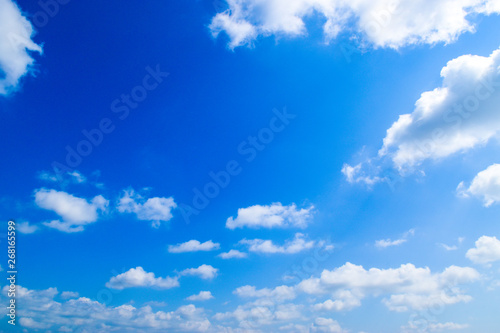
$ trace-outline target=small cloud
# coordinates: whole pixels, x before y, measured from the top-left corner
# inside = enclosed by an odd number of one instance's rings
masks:
[[[192,295],[186,298],[186,300],[195,301],[204,301],[209,300],[214,298],[210,291],[200,291],[200,293],[195,295]]]
[[[168,277],[164,278],[160,277],[155,277],[155,273],[147,272],[140,266],[139,267],[133,268],[126,272],[113,277],[106,283],[106,287],[120,290],[128,288],[134,288],[139,287],[161,289],[168,289],[178,287],[179,283],[177,278]]]
[[[314,206],[298,209],[295,204],[284,206],[280,203],[275,203],[266,206],[256,205],[238,209],[237,218],[229,217],[226,222],[226,227],[233,230],[237,228],[241,228],[246,227],[255,229],[262,228],[306,228],[312,218]]]
[[[203,279],[209,280],[214,278],[217,276],[219,269],[215,268],[210,265],[203,264],[197,268],[192,268],[186,269],[180,272],[180,275],[187,276],[197,276]]]
[[[483,264],[488,265],[493,262],[500,261],[500,241],[496,237],[482,236],[475,243],[475,248],[472,248],[467,251],[466,256],[468,259],[477,264]]]
[[[162,222],[166,222],[173,218],[172,212],[177,206],[172,196],[168,198],[162,197],[155,197],[146,199],[132,189],[124,190],[123,196],[119,200],[117,208],[120,213],[134,213],[139,220],[151,221],[153,227],[158,228]]]
[[[30,234],[34,233],[39,230],[39,226],[35,225],[30,225],[30,223],[28,222],[18,222],[20,223],[16,223],[16,229],[21,233],[26,234]]]
[[[282,246],[274,244],[272,240],[254,239],[250,240],[244,239],[239,242],[240,243],[248,246],[250,252],[265,253],[274,254],[278,253],[287,254],[293,254],[298,253],[305,250],[313,248],[317,244],[313,241],[305,241],[305,235],[301,233],[296,233],[294,238],[285,242]]]
[[[79,293],[78,292],[64,291],[66,292],[62,292],[60,296],[63,299],[68,299],[77,298],[79,297]]]
[[[407,241],[410,236],[414,236],[415,232],[415,229],[411,229],[404,233],[400,239],[393,240],[389,239],[382,240],[378,240],[375,242],[375,246],[379,248],[384,248],[401,245],[407,242]]]
[[[197,252],[200,251],[211,251],[216,250],[220,248],[220,243],[215,243],[211,240],[201,243],[197,240],[190,240],[190,241],[183,243],[175,245],[169,245],[168,252],[173,253]]]
[[[223,259],[242,258],[246,258],[248,255],[245,253],[241,252],[237,250],[232,249],[228,252],[222,253],[217,256]]]
[[[492,205],[500,202],[500,164],[493,164],[486,169],[478,173],[472,181],[471,185],[467,188],[464,182],[460,183],[457,188],[457,195],[463,198],[467,198],[471,196],[482,198],[485,207],[489,207]]]

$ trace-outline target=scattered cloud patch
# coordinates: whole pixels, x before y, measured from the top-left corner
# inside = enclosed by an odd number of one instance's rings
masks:
[[[205,332],[209,331],[216,332],[226,331],[225,329],[213,326],[202,308],[198,308],[191,304],[180,307],[172,311],[153,311],[151,306],[135,307],[129,304],[111,306],[85,297],[73,298],[61,301],[55,299],[60,293],[54,288],[43,290],[29,290],[21,286],[17,286],[16,300],[23,305],[18,308],[18,316],[27,320],[19,321],[19,325],[30,331],[37,329],[56,332],[74,332],[78,331],[87,332],[131,331],[144,332]],[[7,300],[8,285],[2,289],[1,300],[4,304]]]
[[[41,208],[53,211],[62,218],[62,221],[58,220],[42,223],[46,226],[60,231],[70,233],[83,231],[85,226],[98,220],[99,211],[104,212],[107,208],[110,202],[100,195],[93,198],[90,202],[83,198],[76,197],[63,191],[59,191],[52,189],[41,188],[35,191],[35,203]]]
[[[284,285],[283,286],[279,286],[273,289],[266,288],[258,289],[254,286],[247,285],[238,288],[232,293],[244,298],[267,298],[279,301],[288,300],[292,300],[296,298],[296,295],[293,287],[288,286]]]
[[[197,240],[190,240],[190,241],[183,243],[175,245],[169,245],[168,252],[173,253],[197,252],[200,251],[211,251],[216,250],[220,248],[220,243],[215,243],[211,240],[201,243]]]
[[[286,241],[284,245],[275,245],[272,240],[254,239],[250,240],[244,239],[239,242],[240,244],[247,245],[250,252],[265,253],[274,254],[278,253],[287,254],[294,254],[314,247],[316,243],[313,241],[305,241],[305,235],[300,233],[296,233],[294,239]]]
[[[132,189],[124,190],[123,196],[119,200],[117,208],[120,213],[135,213],[139,220],[151,221],[153,227],[158,228],[162,222],[168,222],[173,216],[171,211],[177,207],[177,205],[172,197],[167,198],[163,197],[155,197],[146,199]]]
[[[380,47],[397,49],[408,45],[423,44],[452,43],[463,33],[475,31],[475,25],[469,21],[470,15],[500,13],[500,8],[495,0],[467,0],[458,2],[452,0],[411,2],[384,0],[362,0],[353,2],[340,0],[300,0],[292,2],[277,0],[262,1],[258,0],[226,0],[228,9],[215,15],[209,27],[215,38],[223,31],[228,35],[230,49],[245,45],[251,46],[259,36],[294,37],[307,36],[307,29],[303,19],[316,16],[324,20],[323,29],[324,41],[329,42],[341,34],[350,35],[352,39],[360,39],[362,44],[370,45],[376,48]]]
[[[306,228],[312,218],[314,206],[298,209],[295,204],[284,206],[280,203],[275,203],[266,206],[256,205],[245,208],[238,209],[238,214],[236,218],[231,217],[226,220],[226,227],[230,229],[242,228],[245,227],[257,229],[258,228],[288,228],[292,227],[297,228]]]
[[[128,288],[134,288],[141,287],[145,288],[166,289],[174,288],[180,286],[177,278],[168,277],[164,278],[160,277],[155,277],[155,274],[151,272],[146,272],[143,268],[139,266],[140,267],[132,268],[126,272],[113,277],[106,283],[106,287],[120,290]]]
[[[34,30],[30,22],[23,15],[20,9],[13,0],[0,0],[0,95],[7,95],[16,90],[22,77],[33,72],[33,65],[35,61],[32,57],[32,52],[42,53],[42,47],[33,41]]]

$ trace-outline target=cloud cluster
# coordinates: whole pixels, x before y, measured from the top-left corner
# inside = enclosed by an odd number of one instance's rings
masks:
[[[17,286],[16,298],[19,303],[18,310],[19,324],[27,330],[32,331],[39,329],[46,331],[73,332],[93,332],[100,333],[109,332],[111,328],[115,331],[154,332],[213,332],[222,331],[217,327],[213,326],[202,309],[198,308],[191,304],[182,306],[173,311],[153,311],[150,306],[135,307],[129,304],[117,306],[109,306],[85,297],[71,298],[66,300],[56,288],[51,288],[44,290],[29,290],[21,286]],[[8,286],[2,288],[2,303],[8,301],[7,294]]]
[[[42,48],[32,40],[34,33],[32,25],[23,15],[16,3],[10,0],[0,0],[0,95],[7,95],[18,87],[20,79],[27,74],[32,72],[34,61],[31,55],[32,52],[42,53]]]
[[[476,281],[479,277],[479,273],[472,268],[464,267],[450,266],[440,273],[432,274],[429,268],[418,268],[411,264],[407,264],[394,269],[385,269],[373,268],[366,270],[361,266],[348,263],[333,270],[324,270],[319,278],[313,277],[304,280],[297,285],[298,289],[305,293],[313,295],[321,295],[334,293],[334,298],[316,305],[316,309],[335,310],[349,309],[360,304],[361,299],[369,295],[375,296],[386,295],[382,302],[391,310],[400,312],[411,309],[420,310],[433,306],[451,304],[470,301],[471,297],[465,294],[457,288],[458,285]]]
[[[496,0],[465,0],[461,1],[449,0],[438,1],[428,0],[421,1],[383,0],[298,0],[294,1],[278,0],[226,0],[229,9],[214,15],[210,27],[214,38],[224,31],[229,37],[229,47],[233,48],[244,45],[251,45],[260,36],[295,37],[308,35],[304,19],[314,16],[324,18],[323,31],[325,41],[329,42],[342,33],[347,33],[367,44],[377,47],[385,47],[397,49],[406,45],[419,44],[452,43],[464,32],[475,32],[474,24],[469,21],[470,15],[500,13],[500,6]]]
[[[53,228],[68,233],[84,231],[84,226],[97,221],[99,211],[105,211],[110,202],[100,195],[96,196],[89,202],[83,198],[76,197],[63,191],[59,191],[52,189],[41,188],[35,191],[35,203],[41,208],[55,212],[63,220],[54,220],[50,222],[43,222],[48,227]]]
[[[171,211],[177,207],[177,205],[172,197],[167,198],[161,197],[156,197],[145,199],[139,194],[132,189],[125,190],[119,201],[117,208],[120,213],[134,213],[139,220],[151,221],[154,228],[155,227],[159,227],[162,222],[168,222],[173,216]]]
[[[226,220],[226,228],[233,229],[246,227],[251,228],[288,228],[292,227],[297,228],[305,228],[311,220],[314,207],[304,208],[298,209],[295,204],[284,206],[280,203],[272,203],[274,204],[264,206],[258,205],[238,209],[238,213],[236,218],[231,217]]]

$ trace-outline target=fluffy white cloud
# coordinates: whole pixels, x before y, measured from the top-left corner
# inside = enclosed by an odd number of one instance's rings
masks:
[[[57,297],[62,295],[54,288],[43,290],[29,290],[21,286],[17,286],[16,298],[18,303],[17,315],[25,320],[19,321],[19,325],[29,330],[39,329],[55,332],[90,332],[103,333],[111,331],[160,332],[228,332],[211,324],[203,310],[192,305],[181,306],[173,311],[153,311],[150,306],[136,307],[129,304],[117,306],[109,306],[85,297],[76,298],[60,301]],[[8,302],[7,293],[9,287],[5,286],[2,290],[1,300],[3,304]]]
[[[241,252],[237,250],[232,249],[228,252],[225,252],[218,255],[218,257],[222,258],[222,259],[241,258],[246,258],[248,255],[245,253]]]
[[[139,266],[140,267],[132,268],[126,272],[113,277],[106,283],[106,287],[121,290],[126,288],[143,287],[161,289],[168,289],[178,287],[179,283],[177,278],[168,277],[164,278],[160,277],[156,278],[154,273],[150,272],[146,272],[143,268]]]
[[[7,95],[17,87],[21,78],[32,71],[32,67],[34,60],[31,56],[31,52],[42,53],[42,48],[31,40],[34,33],[32,25],[23,15],[16,3],[10,0],[0,0],[0,95]]]
[[[85,199],[74,196],[63,191],[59,191],[52,189],[50,190],[43,188],[35,191],[35,203],[41,208],[53,211],[61,217],[63,221],[57,220],[49,222],[45,222],[44,225],[61,231],[70,233],[83,231],[85,225],[95,222],[98,218],[98,211],[105,211],[110,202],[100,195],[95,197],[89,202]]]
[[[186,298],[187,300],[194,301],[202,301],[209,300],[214,298],[210,291],[200,291],[200,293],[195,295],[192,295]]]
[[[472,196],[480,197],[484,200],[484,205],[487,207],[491,206],[492,204],[500,202],[500,164],[493,164],[486,169],[478,173],[473,180],[469,188],[465,189],[465,185],[462,181],[457,188],[458,195],[465,197]]]
[[[481,236],[475,243],[475,248],[472,248],[467,251],[466,256],[470,260],[475,263],[482,264],[488,264],[500,260],[500,241],[495,237]]]
[[[450,43],[466,32],[474,32],[475,27],[468,19],[468,15],[500,13],[500,7],[496,0],[443,0],[439,1],[425,0],[416,2],[397,0],[298,0],[294,1],[278,0],[226,0],[229,8],[213,17],[210,28],[215,38],[223,30],[230,38],[229,47],[233,48],[243,45],[250,45],[257,37],[270,35],[290,37],[305,36],[307,31],[304,19],[315,15],[325,20],[323,27],[324,38],[327,42],[335,38],[342,32],[348,33],[375,47],[388,47],[396,49],[410,44],[434,44],[439,42]]]
[[[197,252],[200,251],[211,251],[216,250],[220,248],[220,243],[214,243],[210,240],[203,243],[201,243],[197,240],[191,240],[184,243],[179,244],[175,245],[169,245],[168,250],[171,253]]]
[[[389,156],[397,168],[405,169],[417,166],[427,159],[440,159],[461,151],[465,151],[484,144],[500,134],[500,114],[498,105],[500,101],[500,50],[496,50],[488,57],[469,55],[465,55],[452,60],[442,69],[443,85],[433,90],[423,93],[417,102],[413,113],[401,115],[387,132],[382,149],[378,152],[380,156]]]
[[[294,238],[285,242],[284,246],[275,245],[272,240],[253,239],[251,240],[244,239],[239,242],[241,244],[248,245],[249,251],[253,252],[264,253],[269,253],[273,254],[277,253],[290,254],[294,254],[314,247],[316,243],[313,241],[307,241],[304,239],[304,235],[300,233],[296,233]]]
[[[117,207],[119,212],[126,213],[135,213],[140,221],[141,220],[152,221],[152,227],[159,227],[161,222],[167,222],[173,217],[171,211],[177,207],[177,205],[172,197],[167,198],[163,197],[154,197],[146,200],[132,189],[128,190],[124,190],[124,194],[120,199]]]
[[[313,211],[313,207],[298,209],[295,204],[284,206],[280,203],[274,203],[271,205],[266,206],[256,205],[245,208],[238,209],[238,214],[236,218],[231,217],[226,220],[226,228],[233,229],[246,227],[253,228],[286,228],[290,227],[305,228],[312,218]]]
[[[31,234],[39,230],[39,227],[36,225],[30,225],[30,223],[28,222],[20,222],[16,223],[16,229],[21,233],[27,234]]]
[[[197,268],[192,268],[186,269],[180,272],[180,275],[185,275],[198,276],[203,279],[212,279],[216,277],[219,270],[215,268],[210,265],[203,264]]]
[[[412,229],[407,232],[403,234],[402,238],[394,240],[388,239],[382,240],[378,240],[375,242],[375,246],[381,248],[385,248],[393,246],[398,246],[403,244],[408,241],[407,240],[409,236],[413,236],[414,234],[414,229]]]
[[[445,269],[442,273],[432,274],[429,268],[418,268],[411,264],[407,264],[395,269],[383,269],[373,268],[366,270],[361,266],[346,263],[345,265],[330,271],[325,269],[319,278],[312,277],[304,280],[297,285],[297,289],[309,294],[321,295],[333,292],[336,298],[328,302],[316,305],[318,309],[341,309],[356,306],[360,300],[368,295],[376,296],[388,294],[389,298],[383,298],[383,302],[391,311],[406,311],[410,309],[419,310],[433,306],[451,304],[468,301],[472,298],[457,288],[458,285],[475,281],[479,278],[479,273],[473,268],[452,266]]]

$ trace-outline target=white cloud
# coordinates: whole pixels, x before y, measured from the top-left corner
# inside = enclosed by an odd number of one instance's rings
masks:
[[[217,256],[221,258],[223,259],[240,258],[246,258],[248,255],[245,253],[241,252],[237,250],[232,249],[228,252],[222,253]]]
[[[500,241],[496,237],[482,236],[475,243],[475,248],[472,248],[467,251],[466,256],[469,259],[473,262],[479,264],[488,264],[500,260]]]
[[[459,245],[462,244],[462,242],[466,239],[463,237],[459,237],[458,239],[458,245],[453,245],[451,246],[450,246],[446,244],[440,243],[439,245],[443,247],[446,251],[453,251],[458,250],[458,246]]]
[[[179,283],[177,278],[168,277],[164,278],[160,277],[156,278],[154,273],[144,271],[144,268],[140,267],[132,268],[126,272],[113,277],[106,283],[106,287],[120,290],[128,288],[141,287],[161,289],[168,289],[178,287]]]
[[[247,285],[237,288],[233,293],[239,297],[258,298],[269,298],[277,301],[290,300],[295,299],[296,295],[293,287],[282,285],[284,286],[279,286],[273,289],[266,288],[258,289],[254,286]]]
[[[21,233],[26,234],[30,234],[34,233],[39,230],[39,226],[35,225],[30,225],[30,223],[28,222],[19,222],[17,223],[16,224],[16,229]]]
[[[295,204],[284,206],[280,203],[274,203],[271,205],[266,206],[256,205],[245,208],[238,209],[238,214],[236,218],[231,217],[226,220],[226,228],[233,229],[246,227],[253,228],[287,228],[291,227],[300,228],[305,228],[312,218],[313,211],[314,207],[298,209]]]
[[[34,33],[32,25],[23,15],[16,3],[10,0],[0,0],[0,95],[6,95],[13,91],[18,87],[20,79],[25,75],[32,72],[34,60],[31,56],[31,52],[35,52],[42,53],[42,48],[31,40]]]
[[[201,243],[197,240],[191,240],[184,243],[179,244],[175,245],[169,245],[168,252],[173,253],[195,252],[202,251],[211,251],[216,250],[220,248],[220,243],[214,243],[210,240],[203,243]]]
[[[124,190],[124,194],[120,199],[117,207],[119,212],[126,213],[135,213],[140,221],[141,220],[152,221],[153,227],[159,227],[161,222],[167,222],[173,217],[171,211],[177,207],[177,205],[172,197],[167,198],[163,197],[154,197],[146,200],[132,189],[128,190]]]
[[[41,208],[53,211],[61,217],[63,221],[57,220],[49,222],[45,222],[44,225],[65,232],[79,232],[84,230],[84,226],[98,220],[98,211],[105,211],[109,203],[103,196],[99,195],[95,197],[89,202],[85,199],[74,196],[63,191],[50,190],[43,188],[35,191],[35,203]]]
[[[317,311],[345,311],[352,310],[353,308],[361,306],[361,299],[364,295],[356,295],[355,292],[348,290],[344,290],[340,289],[335,292],[333,296],[334,296],[334,300],[329,299],[323,302],[324,303],[319,303],[314,305],[314,309]]]
[[[402,238],[395,240],[388,239],[382,240],[378,240],[375,242],[375,246],[381,248],[385,248],[393,246],[398,246],[403,244],[407,241],[409,236],[413,236],[414,234],[414,229],[410,229],[409,231],[403,234]]]
[[[272,240],[253,239],[251,240],[244,239],[239,242],[241,244],[248,245],[249,251],[253,252],[264,253],[269,253],[276,254],[274,253],[293,254],[298,253],[305,250],[313,248],[315,245],[315,241],[307,241],[304,239],[304,235],[300,233],[296,233],[294,238],[285,242],[284,246],[275,245]]]
[[[410,322],[408,326],[402,327],[402,333],[419,332],[423,333],[430,332],[439,332],[453,330],[462,330],[470,327],[468,324],[459,324],[451,322],[441,323],[429,322],[425,324],[425,326],[418,323]]]
[[[77,298],[79,297],[79,293],[77,292],[66,291],[62,292],[61,295],[60,295],[62,299],[66,299]]]
[[[212,279],[216,277],[218,273],[218,269],[213,267],[210,265],[203,264],[197,268],[192,268],[186,269],[180,272],[180,275],[187,275],[198,276],[203,279]]]
[[[500,164],[493,164],[486,169],[480,172],[476,175],[468,189],[465,189],[465,185],[462,181],[457,188],[457,191],[460,196],[466,197],[470,195],[482,198],[486,207],[488,207],[495,203],[500,202]]]
[[[413,113],[401,115],[398,120],[387,131],[383,146],[379,152],[379,156],[389,156],[397,168],[404,170],[417,166],[427,159],[441,159],[458,152],[465,151],[484,144],[500,134],[500,114],[498,110],[500,99],[500,50],[496,50],[488,57],[465,55],[452,60],[442,69],[441,74],[443,81],[442,86],[422,94]]]
[[[17,316],[28,320],[19,321],[19,325],[30,331],[38,328],[44,331],[61,332],[91,332],[102,333],[111,331],[158,332],[231,332],[212,326],[202,308],[198,308],[191,304],[180,307],[172,311],[153,311],[151,306],[135,307],[129,304],[117,306],[111,306],[83,297],[59,301],[54,298],[60,294],[54,287],[44,290],[29,290],[21,286],[17,286],[16,298],[19,303],[17,310]],[[2,289],[1,301],[3,305],[8,300],[7,295],[8,285]]]
[[[411,264],[407,264],[395,269],[385,269],[373,268],[366,270],[361,266],[346,263],[345,265],[330,271],[325,269],[319,278],[312,277],[304,280],[297,285],[297,289],[307,294],[320,295],[333,293],[337,298],[329,302],[319,303],[317,307],[323,309],[330,307],[334,309],[341,309],[356,306],[360,300],[368,295],[376,296],[387,295],[382,301],[390,310],[399,312],[411,309],[419,310],[438,305],[444,305],[470,301],[471,297],[463,293],[457,286],[461,284],[473,282],[479,279],[479,273],[474,269],[467,267],[450,266],[440,273],[432,274],[429,268],[418,268]],[[340,301],[335,303],[336,299]]]
[[[244,45],[250,45],[260,36],[295,37],[308,35],[304,19],[317,16],[326,21],[322,28],[326,43],[343,33],[354,35],[354,39],[361,39],[363,43],[379,47],[399,48],[407,45],[420,44],[450,43],[466,32],[474,32],[475,27],[468,19],[469,15],[500,13],[500,8],[496,0],[465,0],[461,1],[449,0],[437,1],[427,0],[416,2],[395,0],[358,0],[354,1],[338,0],[297,0],[292,2],[283,0],[226,0],[229,9],[214,16],[209,26],[215,38],[223,31],[230,37],[229,47],[233,48]]]
[[[214,298],[210,291],[200,291],[200,293],[198,294],[192,295],[186,298],[187,300],[194,301],[204,301],[209,300]]]

